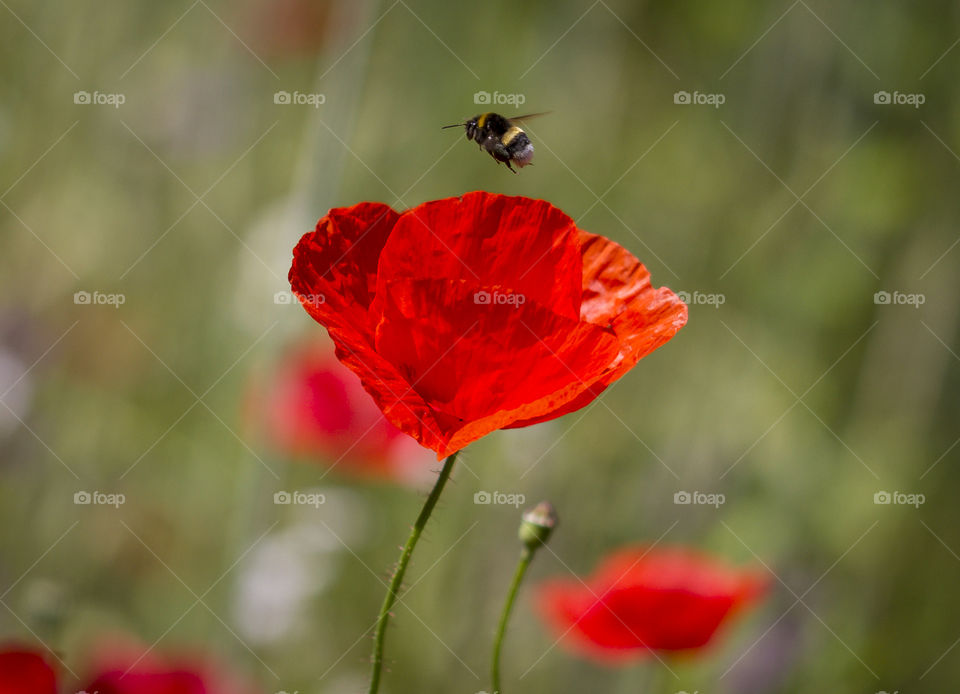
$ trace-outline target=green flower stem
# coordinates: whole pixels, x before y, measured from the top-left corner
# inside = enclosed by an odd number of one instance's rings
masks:
[[[409,561],[425,526],[451,474],[457,454],[455,453],[447,457],[437,480],[417,518],[402,552],[379,614],[376,629],[372,662],[372,673],[368,693],[374,694],[378,691],[381,675],[385,636],[390,617],[390,612],[398,596]]]
[[[494,640],[491,668],[493,694],[502,694],[500,675],[500,657],[507,626],[520,585],[534,556],[534,549],[526,545],[522,550],[504,606]]]

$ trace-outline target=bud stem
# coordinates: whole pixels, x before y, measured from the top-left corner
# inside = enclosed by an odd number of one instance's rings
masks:
[[[520,585],[533,558],[536,547],[525,545],[522,550],[504,606],[494,640],[491,668],[493,694],[502,694],[500,675],[500,656],[507,626]]]
[[[398,596],[411,555],[452,471],[457,455],[455,453],[446,458],[438,478],[416,520],[402,552],[379,613],[374,640],[374,648],[372,660],[372,672],[368,694],[374,694],[378,691],[381,675],[386,628],[389,622],[391,610]]]

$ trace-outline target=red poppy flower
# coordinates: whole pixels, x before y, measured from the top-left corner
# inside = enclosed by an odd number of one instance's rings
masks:
[[[288,455],[336,463],[338,471],[365,476],[374,476],[406,482],[418,481],[423,472],[426,452],[387,420],[367,395],[356,376],[335,359],[333,347],[328,341],[315,340],[296,345],[284,353],[276,370],[265,384],[254,385],[252,401],[256,419],[263,424],[267,436],[274,447]]]
[[[757,570],[732,568],[686,549],[647,550],[643,548],[628,548],[608,557],[585,583],[573,578],[549,581],[538,588],[538,605],[544,618],[558,634],[561,641],[573,650],[603,662],[613,663],[644,657],[652,651],[683,651],[700,648],[708,643],[722,624],[736,612],[759,598],[766,589],[766,577]]]
[[[56,694],[56,676],[53,668],[42,654],[17,646],[0,647],[0,694]]]
[[[383,204],[367,202],[332,210],[297,244],[289,277],[293,290],[312,317],[326,327],[336,345],[338,356],[359,378],[389,421],[443,458],[495,429],[523,426],[555,418],[584,406],[649,353],[670,339],[686,323],[687,307],[669,288],[653,289],[647,269],[634,256],[608,239],[577,229],[570,217],[543,200],[476,192],[426,203],[400,214]]]
[[[211,662],[193,657],[174,659],[162,659],[149,652],[144,656],[145,647],[123,640],[100,644],[90,660],[93,664],[91,670],[94,674],[83,691],[99,694],[250,694],[253,690],[243,683],[228,675]]]

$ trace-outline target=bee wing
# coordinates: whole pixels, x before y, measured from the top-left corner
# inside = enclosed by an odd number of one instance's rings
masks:
[[[507,120],[511,122],[521,122],[552,113],[549,111],[545,112],[541,112],[511,117],[510,116]]]

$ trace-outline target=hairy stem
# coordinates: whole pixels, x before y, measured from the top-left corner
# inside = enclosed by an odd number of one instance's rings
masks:
[[[386,629],[390,619],[390,611],[394,605],[402,585],[403,579],[412,554],[451,473],[457,454],[455,453],[446,459],[438,478],[415,522],[402,552],[392,579],[380,610],[376,627],[369,694],[377,694],[381,676]]]
[[[528,547],[523,547],[503,609],[493,644],[493,651],[491,665],[491,670],[493,694],[502,694],[500,674],[500,657],[507,626],[520,585],[533,557],[533,551]]]

